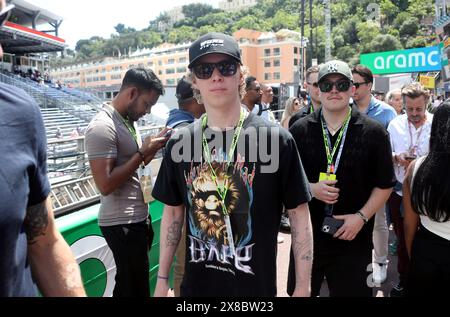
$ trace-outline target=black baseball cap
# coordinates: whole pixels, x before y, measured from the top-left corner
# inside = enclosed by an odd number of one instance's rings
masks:
[[[192,43],[189,49],[189,63],[188,68],[192,68],[196,61],[201,57],[210,54],[218,53],[227,55],[232,57],[241,64],[242,64],[239,46],[236,40],[232,37],[228,35],[221,33],[215,32],[211,32],[202,36]]]
[[[193,98],[193,92],[191,84],[188,80],[187,82],[186,76],[183,76],[178,83],[176,89],[176,97],[178,101],[179,105],[186,101],[192,98]]]

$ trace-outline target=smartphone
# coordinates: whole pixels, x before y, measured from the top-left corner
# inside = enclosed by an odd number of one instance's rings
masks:
[[[322,225],[321,231],[328,234],[333,235],[335,234],[340,227],[344,224],[344,220],[339,220],[332,217],[325,217],[324,221]]]

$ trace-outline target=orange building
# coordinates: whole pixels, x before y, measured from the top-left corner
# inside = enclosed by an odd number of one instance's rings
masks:
[[[250,68],[250,73],[258,79],[262,83],[294,83],[299,81],[300,60],[302,51],[301,49],[300,33],[288,30],[281,30],[275,33],[271,32],[263,32],[246,29],[240,29],[232,35],[239,43],[241,50],[244,64]]]

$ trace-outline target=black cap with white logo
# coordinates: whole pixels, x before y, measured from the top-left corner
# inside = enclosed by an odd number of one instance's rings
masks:
[[[205,55],[217,53],[220,54],[224,54],[232,57],[242,65],[239,46],[236,40],[232,37],[228,35],[221,33],[214,32],[210,32],[202,36],[192,43],[189,49],[189,63],[188,67],[192,68],[197,60],[201,57]]]

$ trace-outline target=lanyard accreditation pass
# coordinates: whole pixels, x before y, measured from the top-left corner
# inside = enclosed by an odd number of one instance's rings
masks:
[[[335,143],[333,148],[331,148],[331,139],[327,130],[327,125],[323,117],[323,113],[321,113],[322,130],[323,134],[324,142],[327,158],[327,169],[326,173],[320,173],[319,181],[326,180],[336,180],[336,174],[339,164],[344,145],[349,123],[351,115],[351,109],[349,106],[349,110],[346,119]],[[325,207],[325,212],[327,216],[332,216],[333,212],[333,205],[328,205],[328,203]],[[338,147],[339,147],[339,151],[335,161],[333,164],[333,158],[335,154]]]
[[[326,173],[321,173],[320,176],[319,181],[324,180],[336,180],[336,174],[339,164],[346,136],[351,115],[351,109],[349,106],[349,110],[346,119],[335,143],[333,149],[331,146],[331,139],[327,130],[327,125],[323,117],[323,114],[321,114],[322,129],[324,141],[325,149],[327,157],[327,168]],[[335,161],[333,164],[333,159],[338,148],[339,146],[339,151]]]
[[[227,179],[225,179],[223,184],[218,183],[217,175],[211,164],[211,152],[209,148],[208,143],[204,131],[206,127],[207,123],[207,115],[206,113],[202,121],[202,140],[205,159],[209,166],[212,174],[212,178],[217,188],[218,195],[219,195],[221,200],[220,202],[222,209],[226,226],[227,238],[230,249],[232,255],[235,256],[235,250],[234,239],[233,237],[231,223],[228,210],[225,201],[229,186]],[[227,159],[226,169],[225,171],[227,175],[229,168],[234,156],[234,152],[236,148],[238,139],[242,128],[245,117],[245,113],[243,109],[241,109],[239,122],[233,136],[232,142],[229,153]]]
[[[144,202],[147,204],[151,202],[152,198],[151,194],[153,187],[153,183],[151,169],[149,163],[146,167],[143,161],[137,170],[137,172],[140,184],[141,190],[143,194]],[[130,124],[130,122],[124,118],[122,116],[119,112],[118,113],[122,121],[137,144],[138,148],[142,146],[142,140],[138,130],[136,129],[134,125]]]

